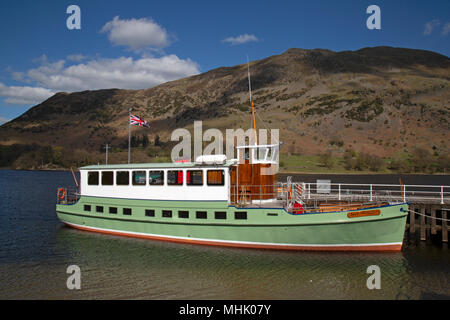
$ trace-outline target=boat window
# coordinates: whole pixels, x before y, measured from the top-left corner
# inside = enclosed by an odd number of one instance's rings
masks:
[[[199,219],[207,219],[207,212],[205,211],[196,211],[196,218]]]
[[[250,160],[250,150],[249,148],[245,148],[244,151],[244,160]]]
[[[129,185],[129,172],[127,171],[117,171],[116,174],[116,184],[119,185]]]
[[[207,184],[210,186],[223,186],[224,184],[224,171],[222,170],[208,170],[207,173]]]
[[[215,219],[226,219],[226,212],[215,212]]]
[[[99,183],[99,172],[97,171],[89,171],[88,174],[88,185],[98,185]]]
[[[145,216],[152,217],[156,216],[155,215],[155,210],[151,209],[146,209],[145,212]]]
[[[103,206],[96,206],[96,212],[103,213]]]
[[[111,171],[102,171],[102,185],[113,185],[113,172]]]
[[[163,185],[164,183],[164,171],[149,171],[149,185]]]
[[[182,185],[183,183],[183,171],[179,170],[174,170],[172,171],[168,171],[167,174],[167,184],[170,185]]]
[[[117,214],[117,207],[109,207],[109,213],[112,214]]]
[[[203,185],[203,171],[201,170],[188,170],[186,174],[186,181],[187,185]]]
[[[243,220],[247,219],[247,212],[241,212],[237,211],[239,212],[235,212],[235,219],[239,220]]]
[[[84,211],[91,211],[91,205],[84,205]]]
[[[172,216],[172,211],[170,210],[163,210],[162,213],[162,217],[169,218],[173,217]]]
[[[178,211],[178,214],[179,218],[189,218],[189,211]]]
[[[132,174],[132,184],[135,185],[146,185],[146,171],[133,171]]]
[[[132,213],[132,209],[130,208],[123,208],[123,215],[131,215]]]

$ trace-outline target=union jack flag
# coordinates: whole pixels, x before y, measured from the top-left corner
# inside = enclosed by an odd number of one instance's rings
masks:
[[[130,124],[139,126],[144,127],[148,127],[149,129],[150,125],[147,122],[140,117],[130,114]]]

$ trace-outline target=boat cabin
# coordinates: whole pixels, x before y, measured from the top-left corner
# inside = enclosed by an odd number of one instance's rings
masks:
[[[250,145],[237,147],[237,159],[227,160],[225,155],[199,156],[195,162],[169,163],[93,165],[80,168],[81,185],[80,194],[84,196],[131,199],[141,199],[165,201],[225,201],[230,204],[245,203],[265,200],[276,199],[277,168],[278,164],[278,145]]]

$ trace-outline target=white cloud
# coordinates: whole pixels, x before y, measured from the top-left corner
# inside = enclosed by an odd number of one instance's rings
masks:
[[[27,72],[27,79],[32,82],[42,87],[50,88],[55,91],[71,91],[90,90],[110,88],[135,89],[145,89],[169,81],[200,73],[196,63],[189,59],[184,60],[179,58],[175,55],[168,55],[159,58],[147,57],[136,59],[129,57],[122,57],[115,59],[97,59],[65,67],[65,61],[61,60],[54,63],[48,63]]]
[[[163,83],[199,73],[198,65],[190,59],[183,60],[174,55],[168,55],[159,58],[147,57],[136,59],[129,57],[122,57],[115,59],[97,59],[81,63],[66,66],[66,60],[60,60],[51,64],[47,59],[40,59],[44,63],[36,68],[20,73],[24,82],[37,85],[36,87],[28,86],[6,86],[0,82],[0,96],[7,104],[30,105],[37,104],[48,98],[58,91],[65,91],[69,92],[112,88],[131,89],[145,89]]]
[[[56,93],[48,89],[40,87],[18,86],[6,86],[2,83],[0,83],[0,97],[5,98],[4,101],[9,104],[15,104],[22,105],[35,104],[40,103]]]
[[[236,45],[245,43],[250,42],[257,42],[258,40],[258,39],[255,35],[251,34],[243,34],[236,37],[229,37],[223,40],[222,41],[222,42],[226,42],[231,44],[232,45]]]
[[[425,35],[430,35],[435,27],[439,26],[440,25],[440,21],[437,19],[433,19],[435,20],[430,21],[425,24],[424,32],[422,33]]]
[[[445,36],[446,35],[450,33],[450,22],[447,22],[444,26],[442,30],[442,33],[441,34]]]
[[[146,89],[170,81],[197,74],[199,73],[199,67],[195,62],[189,59],[181,59],[174,54],[157,57],[150,56],[143,51],[140,58],[127,57],[109,58],[91,57],[80,54],[69,55],[64,59],[51,62],[45,54],[33,60],[38,66],[26,71],[14,71],[10,67],[9,71],[13,79],[27,84],[27,86],[6,86],[0,82],[0,97],[8,104],[37,104],[59,91],[72,92],[76,91],[114,88],[127,89]],[[111,21],[105,24],[101,32],[108,32],[108,37],[113,44],[126,46],[136,51],[143,49],[158,50],[169,44],[167,32],[161,27],[150,19],[140,19],[120,20],[118,16]]]
[[[66,57],[67,60],[75,62],[79,62],[87,58],[85,57],[87,56],[85,56],[81,54],[72,54],[74,55],[70,55]]]
[[[165,29],[152,20],[144,18],[138,19],[133,18],[128,20],[120,20],[117,15],[113,20],[106,23],[102,28],[100,32],[104,33],[108,33],[108,38],[114,45],[125,46],[135,51],[139,51],[146,48],[155,49],[161,49],[169,45],[169,37]]]

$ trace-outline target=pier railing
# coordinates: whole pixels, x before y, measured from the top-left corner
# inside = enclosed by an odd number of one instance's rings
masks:
[[[80,197],[80,193],[77,187],[61,187],[57,189],[56,202],[58,204],[72,204],[76,203],[79,199]]]

